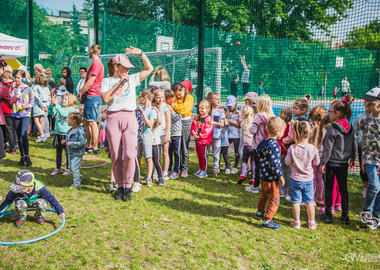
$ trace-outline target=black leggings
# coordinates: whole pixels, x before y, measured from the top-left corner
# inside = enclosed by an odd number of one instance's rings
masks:
[[[153,145],[152,148],[153,160],[154,166],[156,169],[158,176],[159,179],[162,178],[162,168],[160,162],[161,151],[160,148],[162,146],[158,145]],[[152,180],[153,178],[153,172],[152,174]]]
[[[136,157],[135,166],[135,171],[134,178],[134,182],[139,182],[140,178],[140,168],[139,163],[137,158]]]
[[[229,138],[229,144],[231,144],[232,143],[234,148],[235,160],[234,168],[238,169],[239,164],[240,160],[239,148],[240,142],[240,138]]]
[[[64,148],[65,147],[57,147],[56,150],[56,168],[61,169],[62,161],[62,155]],[[68,156],[65,150],[66,160],[66,168],[69,168],[69,165]]]
[[[18,143],[21,157],[22,156],[28,156],[29,154],[29,145],[28,134],[27,132],[29,127],[30,121],[30,117],[24,117],[22,118],[14,118],[14,123],[18,139]]]
[[[225,162],[226,168],[227,169],[231,169],[231,166],[228,154],[228,148],[230,147],[226,146],[222,146],[224,147],[221,147],[221,157],[222,155]]]
[[[334,181],[335,177],[336,177],[339,188],[339,191],[341,195],[342,217],[348,217],[349,205],[349,197],[347,189],[348,164],[337,166],[332,166],[329,162],[326,166],[325,183],[325,202],[326,206],[325,210],[326,214],[331,216],[332,198],[332,193]]]

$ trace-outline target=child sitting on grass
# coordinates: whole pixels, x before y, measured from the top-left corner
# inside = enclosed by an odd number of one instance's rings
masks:
[[[41,225],[45,224],[44,214],[49,203],[62,218],[64,215],[64,211],[62,207],[52,194],[47,190],[44,181],[36,180],[34,174],[28,170],[24,170],[17,173],[14,183],[9,186],[10,191],[7,194],[6,198],[0,206],[0,215],[8,210],[13,202],[15,202],[15,207],[17,214],[17,219],[15,223],[15,227],[21,227],[24,223],[27,216],[26,212],[28,208],[37,208],[35,215],[38,223]]]
[[[278,208],[280,203],[279,187],[280,189],[279,181],[283,186],[285,182],[281,169],[281,164],[280,147],[277,140],[282,138],[286,125],[282,119],[278,117],[274,117],[269,120],[266,128],[268,132],[268,138],[263,139],[257,147],[257,152],[259,159],[259,175],[260,177],[262,190],[258,205],[258,210],[255,216],[256,219],[263,219],[262,228],[267,229],[279,230],[281,226],[275,223],[272,219]],[[268,202],[267,208],[265,211],[265,207],[267,200]]]

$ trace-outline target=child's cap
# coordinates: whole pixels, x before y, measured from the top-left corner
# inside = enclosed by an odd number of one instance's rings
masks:
[[[249,92],[244,96],[243,100],[250,99],[257,99],[258,96],[257,93],[253,92]]]
[[[365,101],[370,101],[378,99],[380,99],[380,87],[374,87],[363,96],[362,95],[362,99],[367,100]]]
[[[23,191],[26,187],[30,186],[35,182],[35,178],[33,173],[31,171],[27,170],[22,170],[24,171],[20,171],[16,176],[16,178],[13,184],[10,185],[9,188],[12,192],[17,193],[19,193]]]
[[[232,95],[231,95],[227,97],[226,104],[224,105],[229,106],[235,106],[237,102],[236,99],[236,97]]]
[[[187,80],[184,80],[181,84],[187,89],[188,93],[191,93],[192,91],[192,85],[191,81]]]
[[[118,54],[112,58],[112,63],[115,64],[120,64],[126,68],[134,68],[134,67],[129,60],[128,56],[124,54]]]

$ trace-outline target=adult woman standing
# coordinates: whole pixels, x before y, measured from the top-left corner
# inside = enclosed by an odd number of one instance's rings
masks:
[[[118,54],[112,59],[115,70],[115,76],[120,77],[112,79],[113,85],[111,88],[108,81],[108,86],[101,89],[101,99],[108,104],[105,129],[110,150],[112,165],[112,170],[118,186],[118,189],[115,195],[115,199],[127,201],[132,199],[131,188],[135,171],[135,166],[137,139],[137,134],[138,126],[135,114],[136,104],[136,87],[140,85],[140,82],[146,79],[153,70],[153,68],[147,56],[143,53],[141,49],[131,47],[126,49],[126,53],[140,56],[144,64],[144,68],[141,72],[129,75],[129,70],[134,67],[130,62],[127,56],[123,54]],[[124,154],[124,161],[121,159]]]
[[[12,111],[12,115],[14,118],[14,122],[18,139],[18,142],[21,158],[20,162],[18,162],[19,165],[23,165],[30,166],[32,165],[29,155],[29,144],[27,131],[30,123],[31,114],[31,110],[34,105],[34,95],[32,90],[26,83],[26,75],[25,71],[21,70],[16,70],[14,73],[15,84],[14,93],[15,96],[20,96],[19,100],[13,105]]]
[[[69,67],[65,67],[62,69],[62,73],[63,77],[66,81],[66,89],[67,89],[69,93],[73,94],[74,92],[74,85],[73,81],[71,77],[71,69]]]

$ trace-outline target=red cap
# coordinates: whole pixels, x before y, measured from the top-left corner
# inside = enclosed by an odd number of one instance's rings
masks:
[[[187,80],[185,80],[181,83],[187,90],[188,94],[191,94],[192,90],[192,85],[191,81]]]

